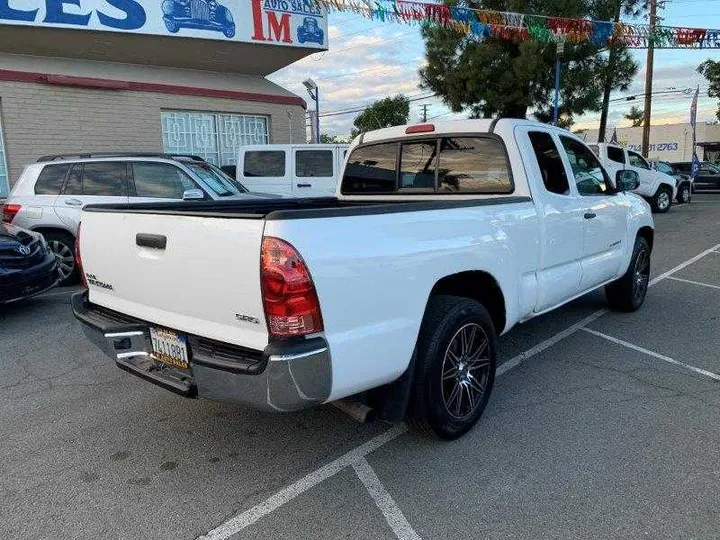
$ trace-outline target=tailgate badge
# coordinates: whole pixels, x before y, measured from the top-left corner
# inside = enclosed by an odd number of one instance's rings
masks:
[[[260,324],[260,320],[256,317],[238,313],[237,314],[236,312],[235,317],[238,321],[251,323],[256,324]]]

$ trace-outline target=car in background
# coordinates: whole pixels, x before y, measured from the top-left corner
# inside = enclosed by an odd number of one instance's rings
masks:
[[[176,33],[182,28],[196,29],[222,32],[229,39],[235,36],[236,28],[231,12],[227,7],[221,5],[215,0],[165,0],[162,4],[163,20],[169,32]]]
[[[59,281],[58,261],[41,234],[12,225],[0,222],[0,305],[25,299],[43,292],[55,286]]]
[[[87,204],[102,203],[220,200],[269,197],[261,194],[250,194],[247,189],[215,166],[196,156],[138,153],[103,153],[48,156],[40,158],[37,163],[26,166],[3,206],[2,220],[43,234],[58,259],[62,285],[74,283],[78,277],[74,257],[74,247],[82,207]]]
[[[695,177],[693,186],[695,191],[702,189],[720,189],[720,167],[716,164],[704,161],[699,164],[698,174]],[[692,175],[692,162],[674,162],[670,164],[674,167],[673,168],[681,173],[688,175]]]
[[[691,201],[692,194],[694,191],[692,176],[677,171],[670,163],[665,161],[656,160],[651,162],[651,165],[655,170],[673,177],[676,179],[677,192],[676,201],[681,204],[688,203]]]
[[[314,42],[320,45],[322,45],[324,41],[324,34],[323,30],[319,28],[317,21],[314,17],[306,17],[303,19],[303,23],[297,30],[297,34],[298,42],[302,44],[306,42]]]
[[[640,180],[640,186],[633,191],[647,200],[650,204],[654,212],[664,213],[669,211],[673,201],[677,195],[677,183],[674,177],[652,169],[649,163],[638,153],[618,145],[603,143],[588,145],[597,156],[608,171],[612,175],[621,170],[631,170],[638,173]]]

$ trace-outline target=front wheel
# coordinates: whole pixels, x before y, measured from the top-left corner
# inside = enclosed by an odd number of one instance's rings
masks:
[[[672,198],[672,191],[669,187],[665,186],[660,186],[651,201],[652,210],[658,213],[664,213],[668,212],[671,206]]]
[[[626,273],[619,279],[611,283],[605,287],[606,297],[611,308],[618,311],[633,312],[640,308],[644,302],[649,284],[650,264],[651,249],[648,243],[643,237],[637,237],[635,243],[630,263]]]
[[[414,382],[409,421],[420,430],[446,440],[456,439],[470,430],[478,421],[486,406],[493,387],[496,367],[496,338],[494,326],[486,309],[475,300],[451,296],[435,296],[430,299],[421,329],[416,350]]]
[[[682,183],[678,191],[677,197],[677,201],[682,204],[690,203],[692,197],[691,193],[692,193],[689,183]]]

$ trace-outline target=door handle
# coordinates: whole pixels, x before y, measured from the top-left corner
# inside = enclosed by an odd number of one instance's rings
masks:
[[[82,202],[81,200],[72,198],[73,199],[67,199],[65,200],[65,204],[69,206],[82,206]]]
[[[587,212],[584,214],[584,218],[587,219],[592,219],[598,216],[597,215],[597,214],[593,212]]]
[[[297,184],[297,187],[302,188],[308,187],[312,187],[312,184],[306,183],[301,183]]]
[[[167,237],[163,235],[140,233],[136,234],[136,245],[141,247],[145,247],[162,250],[166,248],[167,241]]]

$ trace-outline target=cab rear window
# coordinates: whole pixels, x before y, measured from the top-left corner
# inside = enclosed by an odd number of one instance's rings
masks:
[[[508,194],[513,192],[514,188],[506,153],[501,141],[493,136],[449,136],[438,138],[425,138],[368,145],[356,148],[348,158],[341,186],[341,193],[350,195],[357,194]]]

